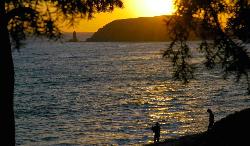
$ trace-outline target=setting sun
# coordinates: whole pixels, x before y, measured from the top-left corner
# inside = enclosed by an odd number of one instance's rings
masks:
[[[174,11],[174,5],[173,0],[144,0],[142,1],[134,1],[135,5],[137,8],[136,12],[139,13],[144,16],[152,16],[167,15],[171,15]]]
[[[77,31],[86,32],[94,32],[101,28],[105,25],[115,20],[120,19],[134,18],[141,17],[150,17],[164,15],[170,15],[174,13],[176,8],[175,9],[174,2],[176,0],[123,0],[124,4],[124,8],[120,9],[116,9],[111,13],[102,13],[96,14],[94,19],[90,20],[83,19],[80,23],[80,25],[79,25],[74,28],[67,28],[65,27],[64,31],[71,32],[75,30]]]

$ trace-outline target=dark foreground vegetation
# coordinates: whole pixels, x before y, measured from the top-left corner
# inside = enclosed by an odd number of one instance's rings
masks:
[[[12,57],[12,48],[20,49],[23,41],[29,36],[33,34],[35,36],[47,37],[50,39],[57,39],[61,37],[61,30],[57,24],[64,22],[71,25],[80,20],[80,18],[92,18],[95,13],[106,12],[110,12],[114,10],[114,8],[120,8],[124,5],[121,0],[107,0],[103,1],[85,0],[73,0],[69,1],[61,0],[0,0],[0,70],[0,125],[1,143],[8,146],[15,146],[15,129],[14,100],[14,87],[15,81],[14,76],[14,65]]]
[[[205,132],[192,135],[189,135],[181,137],[177,139],[169,139],[157,144],[149,144],[146,146],[249,146],[250,144],[249,134],[250,132],[250,118],[248,118],[250,114],[250,108],[235,113],[228,116],[216,122],[211,130]]]

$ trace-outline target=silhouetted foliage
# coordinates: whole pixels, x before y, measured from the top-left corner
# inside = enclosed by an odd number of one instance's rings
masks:
[[[187,82],[194,77],[194,64],[189,63],[192,57],[191,49],[188,43],[188,37],[191,32],[190,30],[194,31],[202,40],[198,49],[200,51],[205,55],[206,60],[204,63],[207,68],[211,69],[220,64],[225,73],[223,77],[227,77],[230,74],[235,74],[238,82],[243,76],[246,78],[248,85],[248,91],[250,91],[249,71],[250,63],[249,53],[245,45],[250,40],[250,20],[248,17],[250,13],[250,6],[248,0],[176,0],[175,3],[177,7],[175,14],[169,23],[171,24],[172,28],[170,29],[173,40],[164,54],[165,57],[170,58],[173,63],[174,71],[174,76],[176,79],[180,79]]]
[[[45,36],[51,39],[57,39],[61,37],[60,27],[59,24],[65,22],[72,25],[77,21],[82,18],[87,18],[89,19],[93,17],[93,14],[100,12],[107,12],[111,11],[116,7],[122,7],[123,5],[122,0],[1,0],[0,3],[0,121],[1,139],[1,143],[8,145],[15,145],[15,128],[14,115],[13,104],[14,82],[14,67],[12,58],[11,47],[19,49],[22,43],[22,40],[24,40],[30,35],[41,36]]]
[[[18,48],[20,47],[20,41],[26,39],[26,34],[33,34],[37,36],[45,36],[51,38],[57,38],[61,36],[61,33],[58,24],[65,21],[72,24],[81,18],[88,18],[88,19],[92,18],[94,13],[101,12],[107,12],[111,11],[116,7],[122,7],[122,3],[121,0],[61,0],[3,0],[2,3],[5,3],[6,16],[5,17],[5,23],[8,24],[8,29],[14,46]]]

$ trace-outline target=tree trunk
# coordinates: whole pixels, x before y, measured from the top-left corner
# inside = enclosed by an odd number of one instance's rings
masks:
[[[0,8],[0,130],[1,138],[0,143],[6,145],[11,146],[15,146],[15,127],[14,110],[13,105],[14,85],[14,67],[12,58],[11,45],[8,31],[6,22],[4,22],[5,11],[4,4],[3,5],[1,1]]]

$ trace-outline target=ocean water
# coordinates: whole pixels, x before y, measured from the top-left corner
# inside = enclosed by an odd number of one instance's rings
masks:
[[[157,121],[161,123],[162,132],[161,137],[163,139],[177,137],[182,135],[200,132],[206,130],[208,125],[208,116],[206,112],[207,108],[211,108],[214,112],[216,121],[233,112],[249,107],[250,103],[250,99],[246,91],[246,83],[243,81],[236,83],[231,79],[223,80],[221,70],[216,70],[208,71],[199,64],[196,73],[196,78],[186,85],[176,81],[171,78],[171,65],[167,60],[162,58],[162,53],[169,43],[95,43],[79,42],[75,43],[65,42],[57,42],[42,40],[29,40],[26,46],[19,51],[13,51],[16,78],[15,89],[16,144],[23,146],[64,146],[87,145],[139,145],[152,142],[153,138],[153,134],[150,128]],[[199,53],[194,53],[196,63],[203,62]],[[195,49],[197,42],[190,42]]]

